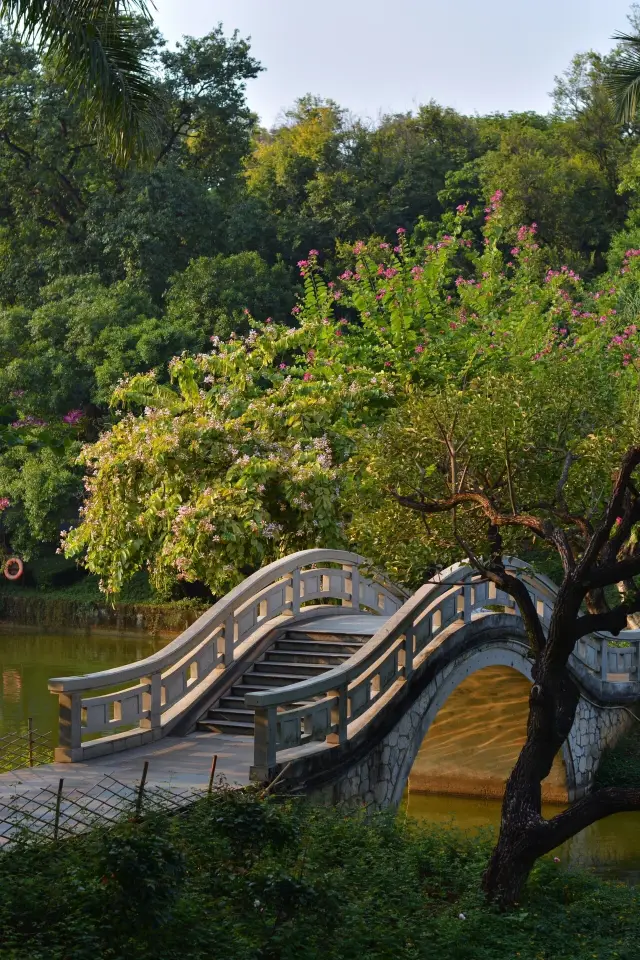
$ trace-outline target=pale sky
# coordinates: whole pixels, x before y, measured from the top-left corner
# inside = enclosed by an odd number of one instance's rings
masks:
[[[251,37],[252,52],[266,70],[247,85],[248,103],[267,127],[300,96],[310,93],[330,98],[359,116],[376,120],[381,113],[409,111],[431,99],[465,113],[522,110],[548,111],[554,76],[566,68],[574,54],[591,48],[604,53],[612,47],[611,34],[626,29],[631,0],[412,0],[323,0],[319,3],[297,0],[155,0],[155,21],[171,44],[184,35],[203,36],[220,21],[228,35],[237,27],[242,37]]]

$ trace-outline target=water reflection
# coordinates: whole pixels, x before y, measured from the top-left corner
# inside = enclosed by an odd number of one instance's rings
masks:
[[[28,717],[33,717],[35,729],[44,732],[57,730],[57,699],[47,691],[47,683],[50,677],[81,674],[118,666],[150,655],[168,642],[166,638],[155,638],[137,634],[127,635],[91,632],[70,632],[66,634],[27,631],[7,625],[0,625],[0,735],[13,730],[26,730]]]
[[[410,784],[412,792],[446,793],[499,798],[525,740],[530,682],[512,668],[497,666],[484,668],[469,677],[454,690],[439,712],[425,738],[411,771]],[[557,756],[549,776],[543,785],[543,799],[553,803],[567,801],[566,776],[562,758]]]

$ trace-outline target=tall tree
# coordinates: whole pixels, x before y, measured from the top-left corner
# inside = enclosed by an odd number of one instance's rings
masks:
[[[67,90],[82,102],[84,110],[99,136],[107,140],[114,156],[122,164],[133,156],[148,153],[156,139],[159,104],[158,92],[148,65],[145,27],[150,26],[151,20],[145,0],[8,0],[1,0],[0,14],[13,23],[23,38],[36,43]]]

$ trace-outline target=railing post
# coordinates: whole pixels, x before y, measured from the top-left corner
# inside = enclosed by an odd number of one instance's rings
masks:
[[[606,682],[608,675],[608,641],[605,639],[601,639],[601,679]]]
[[[464,622],[467,623],[471,621],[472,617],[472,592],[473,588],[471,583],[466,583],[463,587],[463,603],[464,601],[463,614]]]
[[[326,742],[330,744],[342,744],[346,742],[348,737],[347,722],[347,687],[341,687],[340,689],[329,692],[328,696],[333,697],[337,697],[337,703],[331,708],[331,726],[336,725],[338,730],[334,733],[329,733],[326,738]]]
[[[82,759],[81,733],[81,692],[59,693],[59,745],[55,750],[54,758],[55,762],[74,762]]]
[[[142,709],[149,712],[149,717],[145,718],[140,721],[140,728],[160,733],[161,725],[161,693],[162,681],[161,674],[159,671],[143,679],[140,682],[148,684],[150,690],[142,695]]]
[[[356,610],[360,610],[360,578],[359,569],[355,564],[343,566],[342,570],[350,572],[351,586],[351,600],[346,602],[342,601],[343,605],[348,606]]]
[[[276,728],[277,722],[276,707],[263,707],[257,706],[255,710],[254,735],[254,763],[250,770],[250,780],[262,782],[270,779],[275,770],[276,762]]]
[[[297,567],[293,570],[291,579],[292,601],[292,614],[295,616],[300,613],[301,605],[301,580],[299,567]]]
[[[235,620],[232,614],[225,620],[224,635],[224,662],[225,666],[229,666],[234,661],[235,631]]]
[[[412,674],[413,670],[414,643],[415,631],[413,625],[406,630],[404,645],[404,667],[405,681]]]

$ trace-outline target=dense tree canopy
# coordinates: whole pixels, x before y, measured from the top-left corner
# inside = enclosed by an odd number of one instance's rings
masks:
[[[602,291],[586,313],[616,309],[622,330],[636,322],[638,299],[627,252],[640,248],[639,146],[636,126],[618,121],[606,82],[613,58],[580,53],[557,80],[549,113],[466,117],[430,101],[410,114],[383,116],[375,125],[352,117],[338,104],[312,96],[303,97],[272,130],[261,129],[245,103],[245,86],[261,69],[245,40],[218,27],[202,38],[188,38],[169,50],[155,29],[142,26],[140,35],[161,102],[157,149],[147,162],[115,166],[92,131],[80,104],[71,102],[51,63],[7,33],[0,40],[0,341],[1,472],[0,496],[13,501],[3,514],[4,527],[20,531],[19,548],[28,554],[44,548],[42,526],[11,477],[33,455],[44,470],[39,431],[59,428],[70,411],[80,411],[66,455],[48,463],[61,469],[58,493],[37,509],[49,517],[47,538],[76,515],[83,466],[73,463],[75,438],[92,441],[120,418],[109,398],[120,380],[153,370],[156,384],[168,384],[171,357],[208,352],[212,335],[224,339],[232,351],[270,318],[272,332],[308,325],[311,307],[289,314],[310,279],[338,309],[316,318],[349,321],[336,329],[358,354],[340,362],[371,377],[390,376],[385,343],[368,340],[365,314],[394,313],[392,289],[406,273],[409,253],[395,254],[399,227],[412,234],[411,265],[421,272],[404,354],[392,357],[394,379],[403,371],[400,392],[435,382],[491,354],[493,365],[505,353],[500,341],[488,342],[501,297],[518,316],[506,334],[526,329],[523,292],[515,293],[528,268],[519,255],[521,226],[533,224],[548,267],[572,269],[584,276],[574,310]],[[337,361],[314,325],[297,345],[280,344],[278,361],[296,369],[310,350],[329,365]],[[486,216],[500,197],[493,243],[505,276],[491,292],[480,269]],[[356,272],[352,245],[366,238],[367,269],[388,293],[353,291],[346,272]],[[550,288],[537,278],[534,285],[540,306],[535,338],[552,338]],[[352,416],[332,388],[325,395],[335,417]],[[418,258],[423,244],[436,246],[438,265]],[[29,422],[30,442],[21,445],[19,423],[30,417],[49,426]],[[340,506],[331,523],[349,523],[349,508]],[[252,369],[260,398],[270,389]],[[317,249],[306,277],[297,268]],[[410,285],[402,279],[401,312]],[[70,477],[77,485],[63,504]],[[263,555],[250,553],[242,569]],[[450,325],[464,325],[464,338]]]

